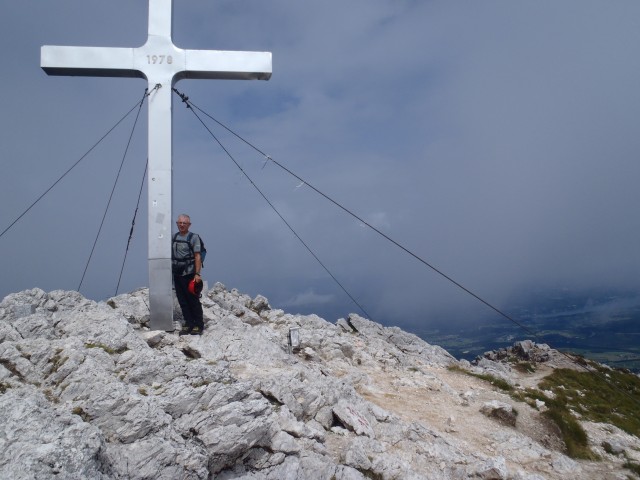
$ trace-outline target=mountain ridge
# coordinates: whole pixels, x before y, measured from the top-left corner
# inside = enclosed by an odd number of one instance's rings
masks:
[[[624,462],[640,462],[640,439],[611,425],[582,421],[590,439],[589,446],[602,461],[570,459],[559,435],[545,420],[539,408],[519,401],[474,375],[487,375],[520,385],[533,385],[553,369],[568,367],[559,357],[547,362],[534,374],[525,374],[488,358],[475,366],[396,327],[385,327],[354,314],[333,324],[315,315],[293,315],[271,308],[266,297],[252,298],[218,283],[202,296],[206,326],[203,336],[184,336],[148,329],[148,291],[142,289],[101,302],[88,300],[76,292],[29,290],[7,296],[0,304],[0,474],[4,478],[65,478],[314,479],[436,479],[481,478],[537,480],[541,478],[627,478],[631,473]],[[292,328],[300,342],[290,346],[288,340]]]

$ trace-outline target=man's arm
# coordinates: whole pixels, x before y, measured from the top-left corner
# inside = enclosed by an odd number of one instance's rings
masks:
[[[195,273],[199,275],[202,267],[201,256],[200,252],[196,252],[194,253],[195,261]]]

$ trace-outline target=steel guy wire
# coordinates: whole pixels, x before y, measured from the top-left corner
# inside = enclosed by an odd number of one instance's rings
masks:
[[[21,219],[43,198],[67,175],[93,151],[112,131],[116,129],[121,122],[131,114],[139,104],[141,102],[136,102],[136,104],[122,117],[91,147],[69,168],[27,208],[0,233],[0,238],[6,233]]]
[[[313,251],[305,241],[300,236],[268,198],[231,154],[224,146],[218,138],[208,127],[193,109],[189,107],[188,98],[184,96],[174,88],[174,92],[182,98],[188,109],[192,111],[195,116],[214,139],[231,160],[263,198],[271,208],[306,249],[351,300],[364,314],[368,318],[372,318],[363,307],[350,293]]]
[[[196,109],[250,147],[263,156],[265,160],[262,168],[270,161],[298,180],[321,196],[405,252],[450,282],[504,318],[511,322],[536,339],[540,339],[539,334],[526,326],[466,287],[389,236],[381,231],[341,204],[289,169],[248,141],[224,124],[191,102],[188,97],[174,88],[173,90],[194,113]],[[639,400],[610,383],[604,375],[582,363],[578,362],[565,352],[557,350],[564,356],[573,363],[602,380],[618,391],[640,404]],[[196,115],[208,131],[213,134],[200,118]]]
[[[131,142],[145,99],[149,96],[150,92],[146,88],[143,97],[138,103],[139,107],[129,137],[113,186],[97,233],[80,281],[77,291],[80,292],[83,282],[91,260],[102,229],[119,179]],[[158,87],[157,85],[151,92],[155,91]]]
[[[136,219],[142,194],[148,167],[148,157],[147,159],[143,174],[138,197],[132,221],[129,235],[121,268],[115,292],[115,295],[117,295],[123,272],[125,265],[130,244],[133,236],[135,224]]]

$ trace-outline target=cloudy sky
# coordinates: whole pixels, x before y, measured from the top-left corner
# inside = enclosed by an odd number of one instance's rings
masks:
[[[177,85],[198,106],[335,200],[492,304],[505,309],[513,295],[533,288],[608,289],[640,292],[640,118],[640,3],[636,1],[499,1],[329,0],[298,2],[279,0],[175,0],[174,43],[181,48],[272,51],[274,76],[268,81],[181,80]],[[41,45],[139,47],[147,38],[147,0],[23,0],[3,3],[0,19],[0,40],[4,46],[0,74],[0,231],[4,230],[142,98],[146,83],[141,79],[49,77],[40,68]],[[315,312],[332,320],[358,309],[281,221],[192,114],[176,99],[174,106],[174,211],[191,213],[193,230],[201,234],[209,249],[204,278],[250,294],[267,296],[273,306],[293,312]],[[146,161],[147,110],[143,108],[126,157],[124,152],[133,127],[135,111],[0,239],[3,253],[0,296],[29,288],[78,290],[123,156],[124,167],[80,291],[96,301],[114,295]],[[325,265],[376,321],[403,326],[430,325],[452,318],[481,318],[487,308],[278,168],[207,120],[227,149]],[[119,293],[147,285],[146,184]]]

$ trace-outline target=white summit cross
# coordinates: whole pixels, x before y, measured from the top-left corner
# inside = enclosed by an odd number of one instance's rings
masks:
[[[43,46],[41,50],[41,66],[48,75],[118,77],[134,77],[147,79],[151,94],[149,98],[148,167],[148,249],[151,328],[170,331],[174,329],[171,263],[172,203],[172,87],[179,80],[185,78],[220,79],[269,79],[272,71],[271,52],[251,52],[184,50],[176,47],[172,41],[173,0],[149,0],[148,42],[138,48],[79,47]]]

